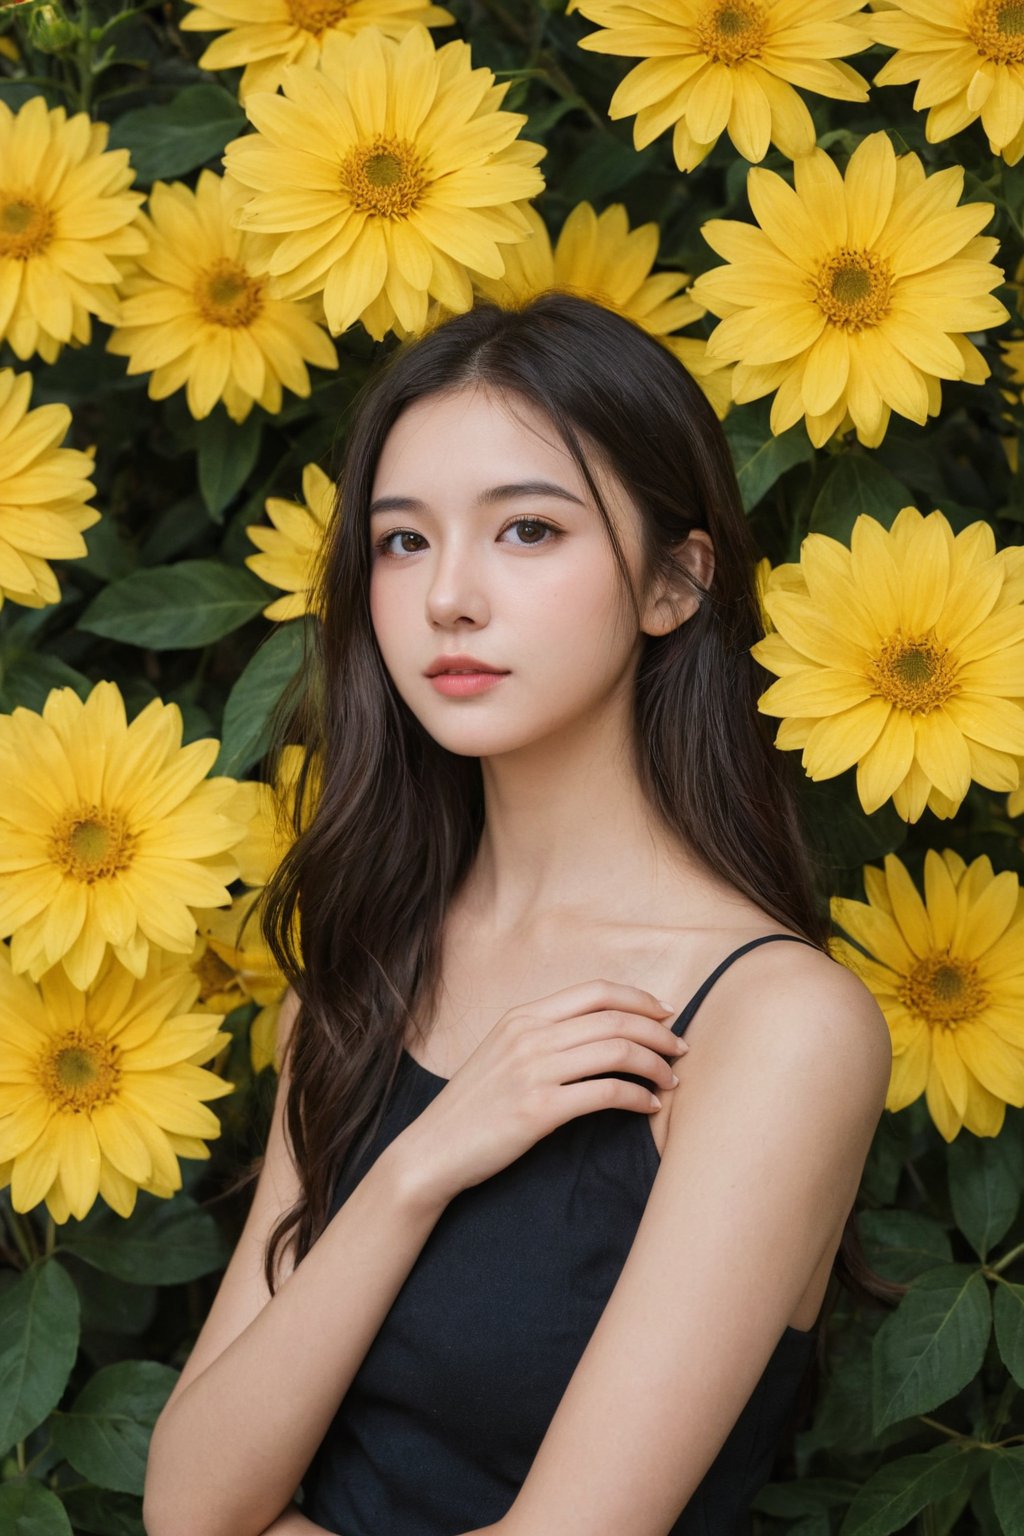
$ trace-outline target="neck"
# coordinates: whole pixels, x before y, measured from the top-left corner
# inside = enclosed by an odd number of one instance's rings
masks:
[[[656,905],[660,891],[671,880],[677,893],[680,869],[702,887],[708,875],[651,807],[639,781],[633,759],[630,721],[608,710],[601,718],[577,722],[569,729],[508,754],[481,760],[486,816],[476,859],[460,893],[460,905],[471,908],[476,928],[499,934],[521,931],[535,923],[539,914],[589,918],[599,915],[626,917],[640,904]]]

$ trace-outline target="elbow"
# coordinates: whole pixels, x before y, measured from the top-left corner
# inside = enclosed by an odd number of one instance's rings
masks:
[[[161,1420],[159,1417],[150,1438],[143,1488],[142,1520],[145,1536],[228,1536],[222,1521],[209,1518],[215,1514],[208,1502],[205,1510],[198,1510],[194,1481],[173,1457],[169,1460],[160,1439]],[[236,1529],[234,1536],[243,1536]]]
[[[229,1508],[223,1487],[204,1489],[181,1460],[162,1456],[155,1429],[150,1444],[143,1489],[142,1523],[145,1536],[262,1536],[275,1517],[253,1517],[252,1509]]]

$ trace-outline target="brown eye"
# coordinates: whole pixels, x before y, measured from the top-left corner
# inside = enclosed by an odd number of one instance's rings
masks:
[[[532,546],[552,541],[558,537],[558,531],[551,525],[539,519],[517,519],[502,530],[503,534],[514,529],[518,536],[517,542],[524,546],[528,545]],[[550,534],[551,538],[546,537]]]

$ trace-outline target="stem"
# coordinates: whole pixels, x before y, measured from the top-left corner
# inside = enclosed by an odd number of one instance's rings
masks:
[[[989,1442],[994,1441],[1003,1425],[1009,1416],[1011,1405],[1019,1389],[1016,1382],[1011,1378],[1005,1385],[998,1399],[993,1408],[991,1419],[985,1424],[985,1437]]]
[[[967,1442],[970,1438],[958,1431],[926,1415],[918,1415],[918,1421],[931,1427],[952,1440]]]
[[[48,1438],[42,1448],[24,1463],[26,1464],[20,1470],[27,1474],[31,1474],[33,1467],[45,1457],[51,1448],[51,1442]],[[19,1443],[23,1446],[24,1442]]]
[[[20,1215],[12,1206],[7,1206],[8,1225],[15,1243],[27,1268],[35,1262],[37,1255],[31,1224]]]
[[[44,1253],[48,1257],[54,1253],[56,1244],[56,1225],[53,1217],[48,1212],[45,1233],[45,1238]]]
[[[79,98],[80,108],[91,116],[92,109],[93,75],[93,45],[88,0],[82,0],[80,8],[80,37],[77,52],[77,63],[79,74]]]
[[[1012,1249],[1000,1259],[987,1267],[992,1274],[999,1274],[1012,1263],[1015,1259],[1024,1254],[1024,1241]]]
[[[483,8],[491,13],[510,34],[520,43],[529,44],[531,40],[529,28],[512,15],[499,0],[483,0]]]
[[[913,1162],[908,1158],[903,1164],[904,1170],[927,1208],[931,1206],[932,1202],[931,1196]]]

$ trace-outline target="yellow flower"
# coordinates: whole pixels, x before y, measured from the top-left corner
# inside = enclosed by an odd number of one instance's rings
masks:
[[[833,918],[867,954],[840,939],[833,941],[833,952],[866,982],[887,1018],[892,1038],[893,1068],[885,1107],[896,1112],[925,1094],[930,1115],[944,1139],[951,1143],[962,1127],[979,1136],[997,1136],[1004,1125],[1006,1104],[1024,1107],[1024,1028],[1020,1004],[1024,993],[1024,900],[1017,876],[1011,872],[994,873],[988,857],[978,857],[968,866],[955,851],[926,852],[924,870],[924,901],[898,857],[886,855],[883,871],[869,866],[863,870],[868,903],[838,898],[832,901]]]
[[[783,749],[803,748],[803,768],[813,780],[829,779],[857,764],[857,790],[864,810],[872,813],[890,798],[903,820],[918,821],[927,804],[940,818],[954,815],[973,780],[1003,792],[1018,786],[1017,758],[1024,749],[1024,639],[1024,549],[996,550],[991,525],[979,520],[955,536],[943,514],[906,507],[898,515],[889,532],[867,514],[855,519],[850,550],[824,534],[807,535],[801,549],[802,591],[788,573],[778,583],[770,576],[764,602],[777,632],[756,643],[752,655],[778,678],[758,701],[761,712],[782,718],[775,744]]]
[[[283,387],[304,398],[311,394],[307,362],[325,368],[337,367],[337,352],[309,306],[275,296],[265,274],[265,242],[237,230],[230,220],[247,195],[243,189],[208,170],[201,172],[195,193],[182,183],[155,183],[150,196],[149,217],[141,215],[150,237],[150,249],[124,283],[121,324],[108,340],[108,350],[129,358],[128,374],[150,372],[149,397],[160,400],[184,386],[189,409],[195,418],[205,418],[220,399],[235,422],[245,421],[255,401],[272,414],[281,409]]]
[[[918,83],[913,102],[915,110],[928,109],[924,135],[931,144],[951,137],[980,117],[992,154],[1000,154],[1012,166],[1024,155],[1024,9],[1012,0],[959,0],[954,4],[936,4],[934,0],[894,0],[892,8],[861,19],[866,33],[874,41],[897,50],[874,77],[875,85]]]
[[[411,25],[440,26],[454,21],[450,12],[425,0],[208,0],[187,13],[180,24],[183,31],[221,31],[227,34],[212,41],[198,60],[200,67],[214,71],[245,65],[238,93],[243,103],[251,92],[258,90],[276,91],[281,84],[284,68],[292,63],[315,67],[320,60],[325,38],[338,33],[350,35],[367,26],[376,26],[389,37],[400,38]]]
[[[257,905],[262,891],[250,890],[236,897],[229,908],[197,909],[198,932],[192,954],[188,959],[163,953],[164,970],[185,969],[198,980],[199,992],[195,1006],[196,1012],[215,1012],[223,1016],[252,1001],[261,1005],[249,1028],[251,1066],[255,1074],[271,1063],[279,1070],[275,1057],[277,1012],[287,984],[265,943],[259,921]]]
[[[473,294],[469,271],[499,277],[504,269],[502,247],[525,237],[530,228],[516,201],[539,194],[545,184],[536,164],[545,153],[543,146],[516,139],[527,117],[499,109],[511,82],[496,84],[489,68],[471,68],[469,45],[455,40],[436,51],[426,28],[416,25],[398,43],[367,26],[349,40],[327,37],[320,71],[292,65],[285,73],[284,97],[258,93],[250,98],[246,109],[258,132],[230,143],[224,159],[230,173],[257,193],[239,215],[242,227],[279,236],[268,266],[284,294],[301,297],[321,292],[329,327],[336,334],[360,319],[376,340],[397,327],[415,333],[423,330],[431,296],[456,313],[471,308]]]
[[[747,175],[748,198],[760,228],[739,221],[712,219],[701,227],[706,240],[729,264],[704,273],[693,285],[693,297],[722,319],[708,340],[708,356],[738,361],[733,376],[734,399],[745,402],[776,391],[771,412],[772,432],[781,433],[803,417],[815,447],[852,424],[861,443],[873,447],[882,442],[892,410],[922,425],[941,405],[940,379],[981,383],[989,374],[988,364],[964,333],[1003,323],[1009,313],[990,292],[1004,276],[991,262],[999,242],[977,234],[994,214],[992,203],[957,204],[964,185],[964,168],[952,165],[927,177],[916,154],[897,156],[883,131],[863,139],[851,155],[844,178],[825,152],[818,149],[794,163],[795,190],[776,173],[755,167]]]
[[[245,835],[245,821],[233,818],[229,805],[239,789],[234,779],[205,777],[219,753],[219,742],[206,738],[181,746],[182,718],[178,706],[153,699],[129,725],[118,686],[101,680],[83,703],[69,687],[51,689],[40,715],[21,706],[0,719],[0,937],[10,936],[13,968],[38,980],[44,970],[60,961],[74,985],[83,989],[93,982],[108,946],[136,977],[144,976],[150,943],[181,953],[192,952],[197,924],[191,908],[224,905],[231,899],[226,888],[239,874],[229,849]]]
[[[63,107],[48,109],[42,96],[33,96],[15,114],[0,100],[0,336],[23,361],[36,353],[52,363],[65,342],[89,343],[92,314],[113,325],[118,319],[117,286],[124,273],[116,259],[144,252],[147,239],[135,221],[143,194],[128,190],[134,178],[127,150],[106,151],[109,129],[80,112],[69,119]]]
[[[247,822],[246,836],[232,851],[242,879],[248,886],[263,887],[295,838],[294,815],[299,772],[305,756],[305,748],[293,744],[284,746],[281,753],[274,784],[253,780],[240,785],[235,814],[244,814]],[[308,781],[300,815],[303,829],[309,825],[319,792],[319,776],[315,770]]]
[[[669,334],[701,317],[706,311],[683,290],[690,281],[689,275],[679,271],[651,273],[661,237],[657,223],[649,222],[630,231],[625,206],[615,203],[598,215],[587,201],[573,207],[562,227],[554,250],[544,220],[530,204],[522,208],[532,230],[529,238],[505,251],[505,273],[499,278],[476,278],[477,291],[509,309],[521,306],[540,293],[555,289],[573,293],[613,309],[642,326],[672,350],[700,383],[721,418],[726,413],[730,399],[729,367],[707,358],[704,340]]]
[[[643,59],[616,87],[608,111],[612,120],[635,114],[634,145],[639,151],[673,125],[673,152],[678,169],[689,172],[702,162],[725,130],[739,153],[750,161],[761,161],[772,143],[791,160],[814,149],[814,120],[794,86],[845,101],[867,101],[868,82],[841,58],[870,46],[864,31],[852,22],[865,0],[627,0],[580,0],[574,8],[603,29],[580,40],[582,49]]]
[[[24,1212],[43,1202],[57,1223],[86,1216],[99,1194],[121,1217],[133,1214],[139,1188],[166,1199],[182,1186],[178,1157],[209,1158],[208,1141],[221,1135],[219,1118],[204,1102],[233,1092],[233,1085],[201,1066],[232,1038],[218,1029],[222,1015],[191,1012],[198,984],[190,974],[163,974],[155,951],[143,976],[138,980],[108,955],[90,989],[78,989],[59,966],[44,972],[37,985],[12,970],[7,944],[0,944],[0,1187],[10,1186],[13,1209]]]
[[[762,557],[757,562],[755,568],[755,588],[762,628],[764,634],[771,633],[774,629],[765,604],[765,599],[772,568],[770,560],[766,557]]]
[[[302,477],[303,504],[279,498],[267,498],[265,506],[273,527],[254,525],[246,527],[246,534],[262,553],[245,557],[245,563],[268,584],[281,588],[287,595],[273,601],[262,611],[267,618],[280,621],[293,619],[309,612],[309,590],[335,500],[335,484],[314,462],[305,466]]]
[[[76,558],[88,553],[81,532],[98,522],[101,514],[87,503],[96,490],[91,480],[93,459],[88,453],[61,447],[72,418],[66,405],[54,403],[29,410],[32,376],[0,368],[0,608],[5,598],[34,609],[60,600],[60,588],[47,560]]]

